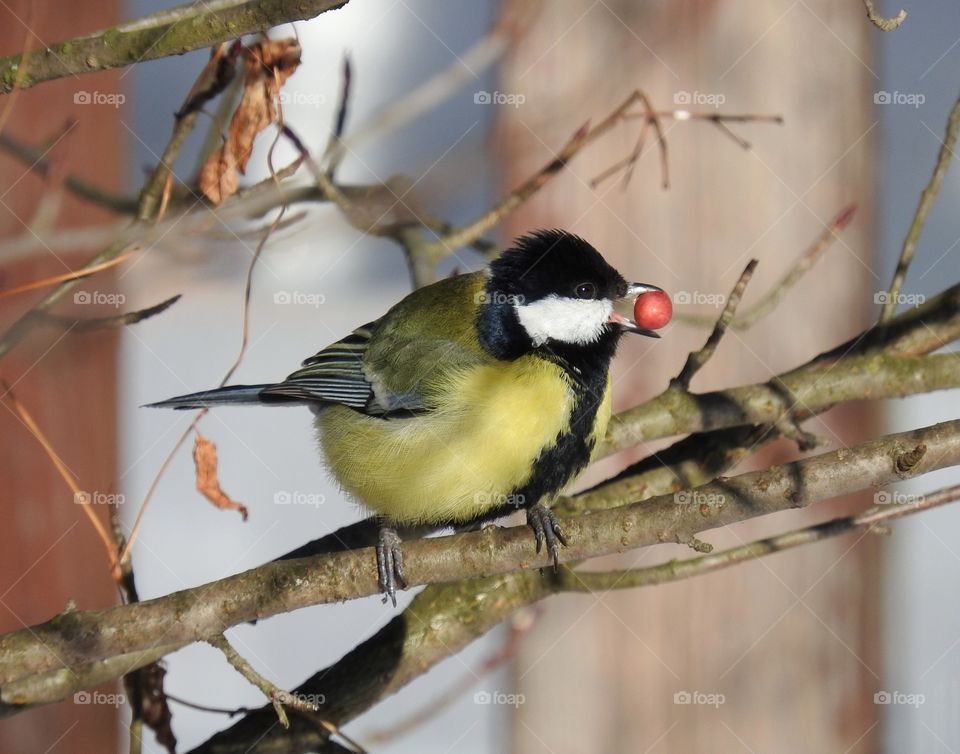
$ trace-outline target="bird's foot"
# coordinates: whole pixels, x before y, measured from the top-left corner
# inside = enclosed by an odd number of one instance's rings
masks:
[[[539,502],[527,508],[527,525],[533,530],[536,542],[536,552],[540,553],[545,541],[547,552],[553,561],[555,572],[559,566],[559,544],[567,545],[567,541],[563,533],[557,516],[548,508]]]
[[[404,572],[402,546],[401,540],[395,529],[383,524],[379,529],[378,542],[376,550],[378,573],[378,583],[383,596],[383,603],[390,599],[395,608],[397,604],[396,597],[397,586],[402,589],[407,587]]]

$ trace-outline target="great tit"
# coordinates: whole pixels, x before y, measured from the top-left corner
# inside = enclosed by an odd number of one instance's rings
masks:
[[[429,524],[439,529],[484,523],[523,507],[539,553],[544,543],[557,566],[559,543],[567,544],[557,517],[545,504],[583,471],[606,430],[611,410],[610,363],[623,332],[659,337],[614,310],[615,301],[662,289],[651,285],[627,282],[587,241],[562,230],[545,230],[522,236],[483,271],[448,278],[411,293],[381,316],[304,361],[302,367],[277,384],[231,386],[172,398],[151,406],[196,409],[227,404],[305,404],[313,409],[320,447],[328,467],[344,491],[380,516],[377,560],[380,589],[396,604],[396,587],[406,587],[400,539],[394,525]]]

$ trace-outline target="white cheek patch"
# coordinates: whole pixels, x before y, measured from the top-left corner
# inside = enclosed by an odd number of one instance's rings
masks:
[[[582,345],[595,342],[603,332],[613,310],[613,303],[608,299],[590,300],[575,299],[551,295],[532,303],[523,305],[515,305],[515,310],[521,324],[533,342],[534,346],[539,346],[550,340]]]

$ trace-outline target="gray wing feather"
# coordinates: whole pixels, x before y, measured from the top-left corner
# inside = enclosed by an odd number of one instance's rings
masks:
[[[262,392],[263,397],[273,396],[293,398],[310,402],[326,402],[337,403],[373,415],[384,415],[399,408],[415,410],[422,407],[418,397],[404,396],[386,396],[381,400],[376,387],[368,378],[365,360],[368,344],[378,323],[372,322],[358,328],[341,340],[332,344],[304,361],[301,368],[291,374],[282,382],[265,388]]]

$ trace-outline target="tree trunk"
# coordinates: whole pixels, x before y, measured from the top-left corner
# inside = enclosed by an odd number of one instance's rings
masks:
[[[636,87],[645,90],[658,110],[710,110],[722,98],[721,112],[782,113],[786,125],[733,125],[754,147],[748,152],[710,123],[663,121],[669,144],[670,190],[663,191],[655,139],[651,138],[629,188],[621,190],[619,176],[592,190],[590,180],[630,152],[639,132],[638,121],[630,121],[583,154],[509,223],[510,235],[538,227],[563,226],[589,239],[630,279],[657,284],[702,305],[676,305],[675,311],[719,314],[715,295],[728,293],[751,256],[761,260],[744,302],[745,309],[771,287],[845,204],[859,203],[857,219],[774,313],[747,332],[729,332],[715,357],[693,383],[698,390],[766,378],[848,337],[865,324],[879,282],[873,271],[871,150],[874,142],[869,37],[872,30],[859,3],[751,4],[722,2],[646,3],[549,3],[502,67],[500,91],[525,94],[525,104],[500,111],[506,190],[546,162],[587,117],[597,122]],[[517,663],[518,692],[525,695],[513,727],[514,749],[521,752],[875,751],[878,743],[873,694],[881,681],[876,547],[871,536],[839,539],[685,582],[625,593],[555,598],[525,644]],[[615,407],[624,408],[663,389],[708,332],[674,323],[659,342],[640,338],[624,344],[615,366]],[[870,501],[844,500],[711,533],[707,540],[718,549],[845,512]],[[867,438],[873,417],[853,406],[809,427],[837,445]],[[606,561],[605,566],[643,565],[692,554],[686,547],[665,545]],[[795,445],[781,440],[759,453],[751,463],[767,466],[796,454]],[[658,447],[641,445],[634,454],[603,463],[593,480]],[[814,291],[817,301],[836,304],[808,307]]]

